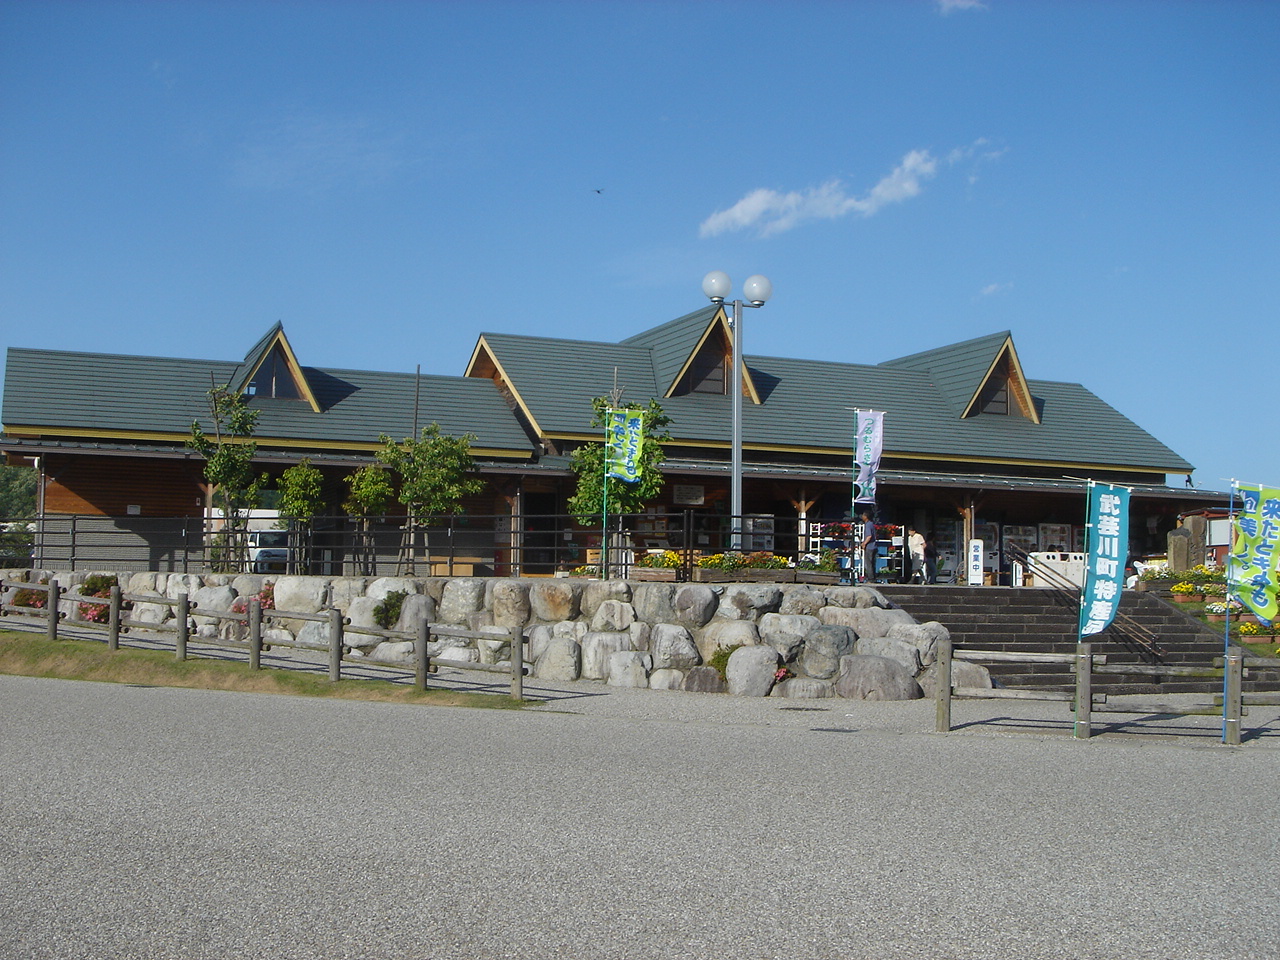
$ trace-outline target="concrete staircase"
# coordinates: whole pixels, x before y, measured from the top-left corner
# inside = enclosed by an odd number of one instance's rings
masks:
[[[921,622],[936,620],[949,628],[955,646],[1001,651],[1075,653],[1078,600],[1052,588],[878,585],[881,593]],[[1182,613],[1175,605],[1146,592],[1124,591],[1120,611],[1156,635],[1159,653],[1154,653],[1127,635],[1118,622],[1092,639],[1094,653],[1106,654],[1108,664],[1131,663],[1210,667],[1223,650],[1223,634]],[[1185,693],[1221,693],[1221,679],[1095,674],[1092,681],[1095,691],[1111,694]],[[1073,687],[1073,668],[1066,664],[986,663],[994,680],[1006,687],[1069,690]],[[1280,671],[1250,669],[1243,684],[1245,692],[1280,692]]]

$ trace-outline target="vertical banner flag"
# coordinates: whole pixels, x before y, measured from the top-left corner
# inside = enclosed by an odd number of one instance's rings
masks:
[[[1088,511],[1088,546],[1079,622],[1079,634],[1082,638],[1102,632],[1112,621],[1120,602],[1129,538],[1129,489],[1111,484],[1090,483]]]
[[[883,446],[883,412],[868,410],[856,410],[855,415],[855,456],[854,503],[874,503],[876,499],[876,474],[878,470]]]
[[[1237,518],[1234,541],[1229,559],[1228,576],[1233,594],[1261,620],[1271,623],[1277,618],[1277,564],[1280,554],[1276,549],[1276,542],[1280,535],[1280,489],[1240,485],[1237,490],[1244,504]]]
[[[606,477],[614,477],[630,484],[640,480],[640,451],[643,435],[643,412],[639,410],[624,410],[608,410],[606,420]]]

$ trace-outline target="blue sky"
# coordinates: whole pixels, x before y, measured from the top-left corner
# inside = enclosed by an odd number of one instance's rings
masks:
[[[460,374],[481,331],[616,340],[704,305],[699,282],[711,268],[772,279],[774,299],[747,318],[746,352],[872,363],[1009,328],[1028,377],[1081,382],[1197,465],[1196,482],[1222,489],[1224,477],[1280,484],[1273,402],[1280,258],[1280,4],[1264,2],[950,2],[780,3],[129,3],[8,0],[0,4],[0,316],[4,345],[236,360],[278,319],[305,365]]]

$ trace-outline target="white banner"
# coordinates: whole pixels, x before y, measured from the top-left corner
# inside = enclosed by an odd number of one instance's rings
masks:
[[[876,499],[876,475],[879,467],[883,446],[884,418],[883,412],[868,410],[855,410],[855,440],[854,461],[856,473],[854,484],[854,503],[874,503]]]

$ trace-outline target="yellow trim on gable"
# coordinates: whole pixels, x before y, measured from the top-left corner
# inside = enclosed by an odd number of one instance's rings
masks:
[[[509,390],[517,405],[527,419],[536,436],[540,437],[544,435],[542,430],[531,410],[520,394],[513,381],[482,334],[473,352],[472,357],[463,376],[473,377],[472,370],[479,356],[482,349],[501,377],[504,385]],[[491,379],[487,377],[474,377],[476,378]]]
[[[977,388],[961,415],[962,420],[974,415],[974,408],[993,373],[1007,354],[1009,358],[1010,388],[1016,389],[1018,394],[1016,401],[1020,409],[1026,411],[1026,418],[1039,426],[1041,421],[1021,367],[1011,335],[1007,336],[979,383]]]
[[[320,413],[321,409],[305,377],[302,373],[300,365],[283,330],[279,329],[274,335],[271,342],[261,355],[257,363],[243,380],[246,386],[250,383],[267,358],[274,350],[277,344],[281,346],[285,354],[288,369],[302,398],[307,401],[314,413]]]

